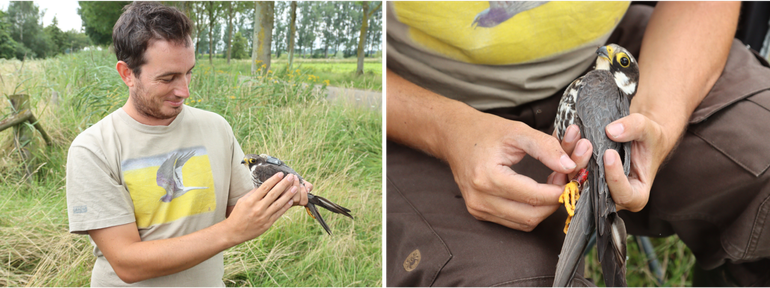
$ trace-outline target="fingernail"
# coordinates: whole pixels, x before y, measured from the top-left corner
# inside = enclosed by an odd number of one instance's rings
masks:
[[[611,155],[610,155],[609,151],[606,151],[604,157],[605,166],[609,166],[613,165],[615,161],[615,157]]]
[[[579,142],[578,142],[576,147],[575,150],[575,155],[578,156],[583,156],[588,150],[588,145],[586,142],[588,141],[581,141]]]
[[[577,140],[579,136],[579,129],[575,128],[575,126],[570,126],[567,130],[564,140],[569,143],[571,143]]]
[[[291,199],[288,203],[289,206],[292,206],[294,203],[293,199]]]
[[[611,136],[616,137],[620,136],[624,131],[624,128],[623,124],[619,123],[614,123],[616,124],[611,124],[607,126],[607,132],[611,134]]]
[[[297,188],[296,186],[293,186],[291,190],[292,195],[293,194],[296,194],[298,189]]]
[[[573,169],[577,166],[576,165],[567,155],[562,155],[560,159],[560,162],[564,169]]]

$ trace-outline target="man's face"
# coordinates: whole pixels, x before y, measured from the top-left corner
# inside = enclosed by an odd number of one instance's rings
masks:
[[[189,97],[189,86],[192,74],[192,69],[195,65],[194,48],[191,44],[189,47],[164,40],[154,40],[149,43],[144,55],[146,63],[142,65],[139,77],[132,75],[135,82],[134,87],[129,88],[130,96],[128,103],[139,115],[141,123],[152,125],[167,125],[181,112],[185,99]]]

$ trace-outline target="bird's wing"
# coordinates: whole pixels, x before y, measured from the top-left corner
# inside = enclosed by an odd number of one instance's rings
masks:
[[[183,180],[182,168],[190,158],[194,156],[195,152],[191,150],[184,153],[180,155],[174,152],[174,157],[177,157],[174,161],[174,171],[173,176],[175,184],[178,189],[184,189]]]
[[[593,154],[589,164],[591,193],[594,198],[593,208],[595,214],[597,233],[597,251],[602,265],[605,282],[608,286],[625,285],[625,228],[621,220],[617,215],[615,205],[606,183],[603,159],[604,152],[609,149],[616,149],[620,154],[622,145],[611,140],[606,136],[605,127],[613,121],[620,118],[622,114],[622,106],[621,96],[610,73],[603,70],[595,70],[588,73],[584,78],[585,85],[576,104],[578,115],[583,124],[581,134],[593,144]]]
[[[304,184],[305,180],[297,172],[284,162],[277,158],[269,155],[267,155],[267,157],[265,161],[269,164],[273,164],[271,165],[264,165],[267,166],[273,166],[276,171],[269,175],[272,176],[276,173],[281,172],[285,174],[290,173],[295,175],[299,178],[299,182]]]
[[[564,287],[568,286],[574,277],[581,259],[584,254],[591,236],[595,230],[595,223],[591,193],[589,186],[585,185],[580,197],[576,205],[575,214],[572,219],[559,256],[554,279],[553,287]]]
[[[159,167],[156,174],[156,181],[158,186],[162,187],[168,191],[170,184],[174,183],[174,165],[178,155],[177,153],[172,153]],[[173,187],[171,191],[173,194]]]
[[[583,85],[582,77],[581,77],[574,80],[565,90],[558,106],[558,109],[555,120],[554,127],[558,139],[561,141],[563,138],[567,127],[573,124],[577,124],[576,120],[579,120],[576,113],[576,100]]]
[[[509,17],[515,16],[517,14],[535,8],[544,4],[549,1],[489,1],[490,10],[495,9],[504,9]]]
[[[583,185],[583,187],[576,205],[575,214],[571,220],[567,234],[563,243],[556,269],[553,286],[558,287],[568,286],[571,282],[577,270],[579,264],[586,250],[589,239],[595,230],[595,223],[593,207],[593,196],[589,187],[590,182]],[[566,129],[569,125],[576,124],[581,128],[581,134],[583,124],[578,116],[576,109],[576,103],[583,90],[584,85],[583,76],[575,80],[567,87],[561,100],[560,101],[554,126],[557,136],[560,141],[563,139]],[[589,175],[593,172],[589,166]]]

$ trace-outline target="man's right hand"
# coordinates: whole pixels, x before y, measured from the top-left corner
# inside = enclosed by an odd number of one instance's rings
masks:
[[[532,128],[520,122],[511,121],[492,115],[482,113],[476,116],[473,127],[461,129],[463,133],[455,136],[453,141],[447,141],[446,159],[451,168],[465,200],[469,213],[477,219],[497,223],[517,230],[530,231],[559,208],[558,199],[567,181],[566,175],[586,166],[591,155],[591,144],[586,140],[580,140],[579,129],[575,126],[568,129],[564,141],[564,150],[556,138]],[[549,177],[549,181],[545,184],[538,183],[530,177],[518,173],[510,167],[522,160],[526,153],[564,176],[560,177]]]

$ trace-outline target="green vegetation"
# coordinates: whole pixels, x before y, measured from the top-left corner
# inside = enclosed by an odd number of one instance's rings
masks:
[[[695,258],[693,254],[677,236],[673,235],[665,238],[650,238],[655,250],[660,266],[664,273],[663,283],[662,287],[677,287],[692,286],[692,269],[695,264]],[[629,287],[651,287],[658,286],[654,273],[650,271],[647,263],[648,260],[644,254],[638,247],[637,242],[630,237],[627,242],[627,283]],[[591,279],[598,286],[605,286],[601,270],[601,265],[598,260],[597,252],[595,246],[586,258],[586,263],[584,276]]]
[[[85,34],[72,30],[64,32],[59,29],[56,16],[49,26],[43,27],[41,19],[45,11],[41,12],[36,4],[30,1],[10,1],[7,11],[0,11],[0,58],[10,59],[14,58],[19,59],[42,58],[51,57],[61,53],[66,53],[83,49],[91,43]]]
[[[259,72],[260,76],[275,77],[282,79],[290,79],[298,82],[339,87],[378,91],[382,91],[382,64],[381,59],[373,59],[367,58],[363,75],[355,77],[356,62],[355,58],[343,59],[309,59],[295,58],[292,71],[286,70],[288,56],[285,54],[280,58],[271,59],[271,67],[267,73],[260,68]],[[221,58],[214,58],[214,69],[209,65],[207,55],[198,58],[194,72],[198,74],[213,70],[220,73],[226,73],[233,77],[249,77],[251,69],[250,59],[231,59],[230,64],[226,64],[226,60]]]
[[[379,111],[363,110],[323,101],[324,95],[313,85],[303,85],[298,79],[313,78],[307,72],[311,65],[302,64],[299,69],[282,74],[264,73],[252,79],[237,63],[230,66],[216,61],[213,69],[200,61],[194,71],[189,105],[216,112],[228,119],[245,153],[267,153],[285,160],[314,185],[314,192],[352,209],[355,220],[325,213],[326,219],[335,234],[330,236],[300,208],[293,208],[262,236],[225,251],[225,284],[229,286],[382,286],[382,146],[381,115]],[[25,93],[31,95],[33,111],[54,141],[54,147],[36,149],[35,173],[30,182],[26,182],[19,155],[15,150],[10,129],[0,132],[0,253],[4,264],[0,266],[0,286],[88,286],[94,259],[88,237],[68,233],[65,188],[65,170],[68,145],[76,135],[125,103],[128,91],[114,70],[115,56],[107,51],[88,51],[41,60],[21,62],[0,60],[1,94]],[[0,101],[0,120],[10,112],[8,101]],[[54,91],[58,94],[57,100],[51,99]]]

